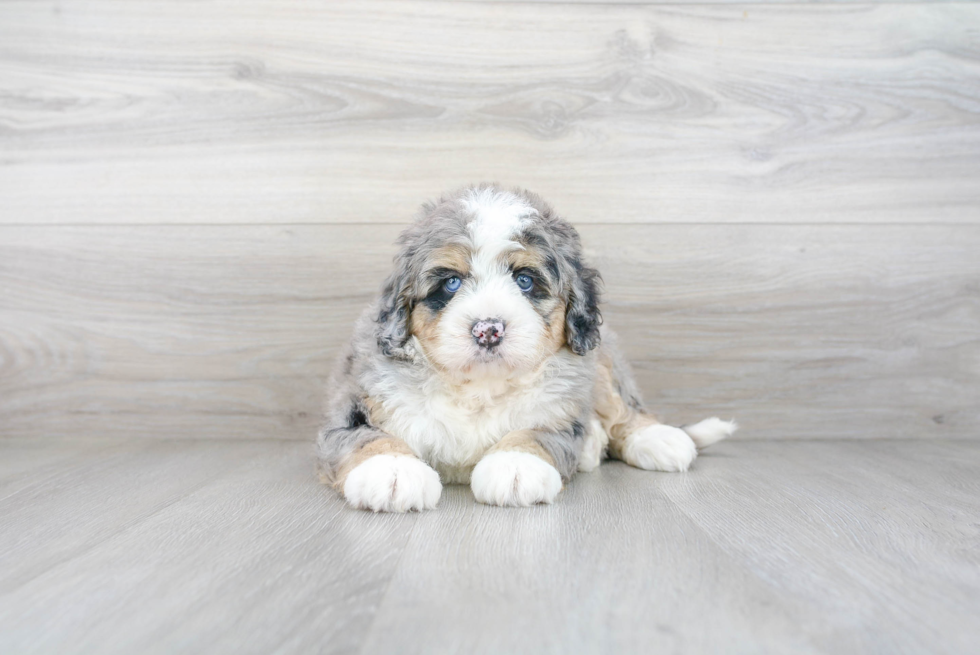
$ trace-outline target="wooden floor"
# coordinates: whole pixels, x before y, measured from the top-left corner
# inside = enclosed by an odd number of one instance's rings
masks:
[[[686,474],[651,474],[613,462],[573,480],[554,505],[521,510],[476,505],[467,487],[447,487],[438,510],[424,514],[376,515],[349,509],[313,479],[310,444],[284,441],[152,441],[89,443],[29,440],[0,443],[0,653],[306,653],[697,652],[968,653],[980,652],[980,441],[732,441],[713,448]]]

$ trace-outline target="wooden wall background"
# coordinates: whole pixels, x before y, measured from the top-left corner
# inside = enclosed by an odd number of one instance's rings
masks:
[[[576,224],[607,281],[606,317],[621,333],[647,396],[666,419],[679,422],[714,414],[739,418],[742,438],[977,438],[980,415],[980,6],[972,3],[691,3],[401,2],[0,0],[0,434],[8,438],[312,438],[330,359],[386,273],[395,236],[423,199],[463,184],[490,179],[539,191]]]

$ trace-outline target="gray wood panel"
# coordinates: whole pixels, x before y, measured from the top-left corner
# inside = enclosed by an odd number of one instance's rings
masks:
[[[115,445],[112,441],[100,440],[95,441],[76,437],[70,438],[59,438],[52,435],[42,439],[34,438],[23,439],[9,438],[3,440],[3,456],[0,460],[0,503],[5,498],[62,472],[74,463],[100,454]]]
[[[363,650],[370,653],[632,653],[815,652],[798,633],[801,609],[722,551],[657,488],[658,477],[612,463],[593,474],[579,474],[560,496],[556,504],[515,511],[476,504],[467,487],[452,488],[437,512],[423,515],[385,596]]]
[[[455,0],[462,2],[471,2],[508,5],[515,4],[546,4],[563,5],[572,4],[607,5],[639,5],[644,6],[667,5],[714,5],[737,4],[783,5],[806,4],[857,4],[861,5],[878,4],[921,4],[925,5],[940,2],[949,3],[964,2],[973,2],[977,0],[755,0],[751,3],[747,3],[742,0]],[[444,2],[447,0],[423,0],[421,1]]]
[[[89,652],[109,653],[240,652],[355,652],[415,523],[416,515],[375,515],[347,510],[339,498],[314,480],[311,445],[279,442],[199,443],[173,440],[153,447],[136,443],[127,457],[106,460],[102,466],[79,472],[71,481],[49,480],[40,488],[51,502],[39,508],[31,497],[19,496],[0,506],[0,516],[7,530],[43,547],[48,542],[37,537],[55,527],[70,536],[88,532],[95,521],[105,526],[94,541],[65,560],[44,560],[27,548],[5,557],[3,571],[18,583],[0,588],[0,651],[12,653]],[[143,497],[182,487],[185,492],[147,513]],[[212,469],[206,485],[193,478],[197,468]]]
[[[278,1],[168,3],[98,1],[0,3],[0,223],[207,223],[386,222],[407,220],[423,199],[453,187],[486,179],[533,188],[579,222],[978,222],[980,163],[980,6],[971,3],[640,6],[404,2],[392,3]]]
[[[4,529],[0,536],[0,593],[10,590],[120,532],[167,507],[220,475],[270,449],[258,442],[233,442],[227,445],[201,440],[188,443],[173,440],[131,440],[107,448],[88,451],[32,475],[31,483],[0,500],[0,512],[4,517]],[[51,448],[57,452],[70,451],[56,441]]]
[[[658,487],[727,554],[746,563],[754,573],[790,597],[803,600],[810,608],[799,620],[800,631],[811,634],[822,652],[939,653],[971,653],[980,649],[976,618],[980,612],[980,541],[976,527],[980,486],[976,459],[980,454],[980,443],[954,447],[947,443],[877,442],[821,445],[811,442],[794,444],[791,452],[774,444],[754,443],[749,451],[737,451],[738,464],[703,458],[696,479],[664,476]],[[854,622],[860,629],[830,633],[819,626],[828,615],[843,623]],[[729,448],[722,455],[735,455]]]
[[[353,511],[313,479],[310,444],[175,441],[169,450],[131,442],[127,456],[106,458],[102,466],[40,481],[36,494],[50,500],[36,512],[33,495],[18,495],[0,503],[0,524],[40,535],[61,519],[68,535],[99,520],[105,527],[89,546],[41,568],[31,549],[4,559],[3,574],[20,582],[0,588],[0,651],[14,653],[157,653],[190,652],[282,653],[719,653],[973,653],[980,648],[977,514],[980,510],[980,441],[875,441],[725,442],[710,449],[687,474],[647,473],[614,462],[572,479],[553,506],[503,510],[475,504],[467,487],[449,486],[434,512],[396,516]],[[216,472],[205,485],[193,485],[153,513],[143,510],[144,495],[163,483],[175,488],[191,461]],[[150,475],[144,483],[133,477],[141,469]],[[0,461],[9,444],[0,441]]]
[[[980,633],[974,619],[980,609],[980,577],[975,561],[980,545],[974,523],[980,504],[977,485],[980,444],[876,443],[725,443],[703,456],[688,475],[652,474],[614,463],[575,478],[553,507],[506,511],[473,504],[470,493],[459,493],[437,513],[423,515],[378,613],[365,648],[366,652],[674,653],[760,652],[889,653],[970,653],[980,647]],[[892,473],[893,463],[913,460],[903,476]]]
[[[680,423],[715,414],[739,419],[745,438],[977,437],[980,388],[980,270],[976,263],[980,234],[977,226],[588,225],[581,228],[587,252],[606,277],[606,320],[619,331],[649,403],[669,422]],[[0,227],[0,432],[6,437],[311,438],[317,423],[323,384],[335,352],[349,337],[354,319],[376,291],[388,269],[398,226],[204,226]]]

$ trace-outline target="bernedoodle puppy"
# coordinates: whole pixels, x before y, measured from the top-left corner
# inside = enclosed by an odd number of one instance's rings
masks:
[[[633,466],[657,471],[686,471],[701,449],[732,434],[736,424],[712,418],[681,428],[664,425],[644,409],[629,368],[616,347],[614,334],[603,326],[599,308],[599,272],[584,264],[578,232],[536,195],[522,190],[507,191],[491,184],[458,191],[422,207],[417,221],[399,237],[400,253],[378,299],[359,317],[351,344],[342,352],[330,386],[326,421],[316,440],[320,479],[336,488],[354,506],[381,512],[436,508],[444,483],[469,483],[478,502],[517,507],[552,502],[575,471],[593,471],[607,454]]]

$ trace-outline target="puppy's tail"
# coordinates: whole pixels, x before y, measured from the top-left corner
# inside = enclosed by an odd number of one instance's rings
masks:
[[[737,429],[737,424],[733,421],[724,421],[716,417],[712,417],[691,425],[683,426],[680,428],[689,435],[694,442],[699,451],[732,435]]]

